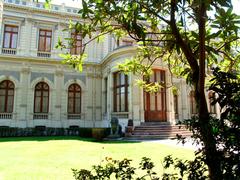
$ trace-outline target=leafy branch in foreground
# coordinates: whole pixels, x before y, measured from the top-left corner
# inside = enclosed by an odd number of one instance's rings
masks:
[[[111,158],[105,158],[105,160],[102,164],[98,165],[94,165],[92,170],[80,169],[82,170],[72,169],[74,178],[77,180],[108,180],[112,179],[121,180],[127,179],[125,180],[148,180],[146,179],[153,180],[174,180],[186,178],[189,179],[195,179],[202,180],[207,178],[206,173],[207,169],[200,159],[196,159],[193,161],[187,160],[183,161],[177,158],[173,159],[172,155],[164,158],[163,165],[164,169],[169,171],[168,173],[164,173],[158,172],[159,174],[153,170],[155,166],[149,157],[143,157],[140,163],[138,168],[131,166],[131,160],[127,159],[119,160],[114,160]]]

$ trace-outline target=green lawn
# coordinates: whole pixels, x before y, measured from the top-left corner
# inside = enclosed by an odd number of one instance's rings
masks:
[[[148,157],[152,159],[156,165],[156,171],[162,168],[161,162],[165,156],[171,154],[175,157],[186,159],[192,159],[194,156],[193,150],[187,149],[185,148],[162,145],[158,143],[150,142],[95,142],[90,139],[84,139],[76,137],[28,137],[24,138],[0,138],[0,180],[24,180],[64,180],[73,179],[71,168],[78,168],[76,169],[85,168],[90,169],[92,165],[98,164],[106,157],[111,157],[115,159],[121,159],[125,158],[134,159],[133,164],[138,164],[143,156]]]

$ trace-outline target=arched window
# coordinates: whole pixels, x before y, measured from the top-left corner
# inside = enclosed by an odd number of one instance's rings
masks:
[[[190,94],[190,109],[191,115],[196,115],[197,113],[197,108],[194,94],[194,91],[191,91]]]
[[[11,113],[13,112],[14,98],[14,90],[15,86],[14,86],[13,82],[12,82],[8,80],[5,80],[0,83],[0,113]]]
[[[211,90],[208,94],[209,104],[209,112],[212,114],[216,114],[216,104],[212,104],[212,103],[215,99],[215,95]]]
[[[69,86],[68,91],[68,114],[80,114],[81,112],[81,87],[77,84],[73,84]]]
[[[44,82],[40,82],[35,86],[34,103],[34,113],[48,113],[49,111],[49,88],[48,84],[47,84]]]

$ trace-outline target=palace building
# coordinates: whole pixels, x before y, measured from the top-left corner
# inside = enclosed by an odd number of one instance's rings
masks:
[[[112,35],[108,35],[103,42],[92,41],[86,49],[88,55],[83,67],[83,72],[77,71],[65,64],[63,64],[59,54],[66,52],[55,48],[59,37],[62,39],[71,37],[74,35],[62,30],[68,27],[70,19],[74,22],[79,21],[78,10],[76,7],[69,7],[64,4],[53,4],[50,9],[45,9],[43,3],[39,2],[33,2],[29,0],[5,0],[0,2],[0,111],[0,126],[27,128],[39,126],[67,128],[71,126],[86,127],[110,127],[110,122],[112,117],[117,117],[121,126],[124,131],[129,119],[133,120],[134,125],[139,125],[145,122],[162,122],[172,124],[176,124],[177,120],[187,119],[197,113],[196,107],[191,87],[187,85],[185,80],[172,77],[170,72],[166,63],[160,60],[152,66],[154,71],[151,80],[153,82],[162,82],[164,85],[160,92],[153,94],[144,93],[135,83],[136,76],[131,74],[125,75],[117,70],[116,65],[135,55],[136,51],[136,46],[131,39],[121,39],[119,43]],[[74,37],[76,38],[76,46],[68,50],[72,54],[78,54],[81,50],[81,45],[85,40],[79,35]],[[219,114],[217,107],[209,105],[210,111],[215,114]],[[172,81],[179,91],[173,93],[171,89]],[[212,93],[207,94],[210,98]]]

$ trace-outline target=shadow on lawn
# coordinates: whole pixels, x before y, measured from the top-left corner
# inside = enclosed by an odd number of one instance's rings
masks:
[[[37,137],[1,137],[0,139],[0,143],[3,142],[11,142],[28,141],[44,141],[67,140],[76,140],[89,142],[105,144],[119,144],[136,143],[140,143],[140,141],[135,141],[117,140],[111,140],[97,141],[96,139],[92,138],[85,138],[77,136],[41,136]]]

